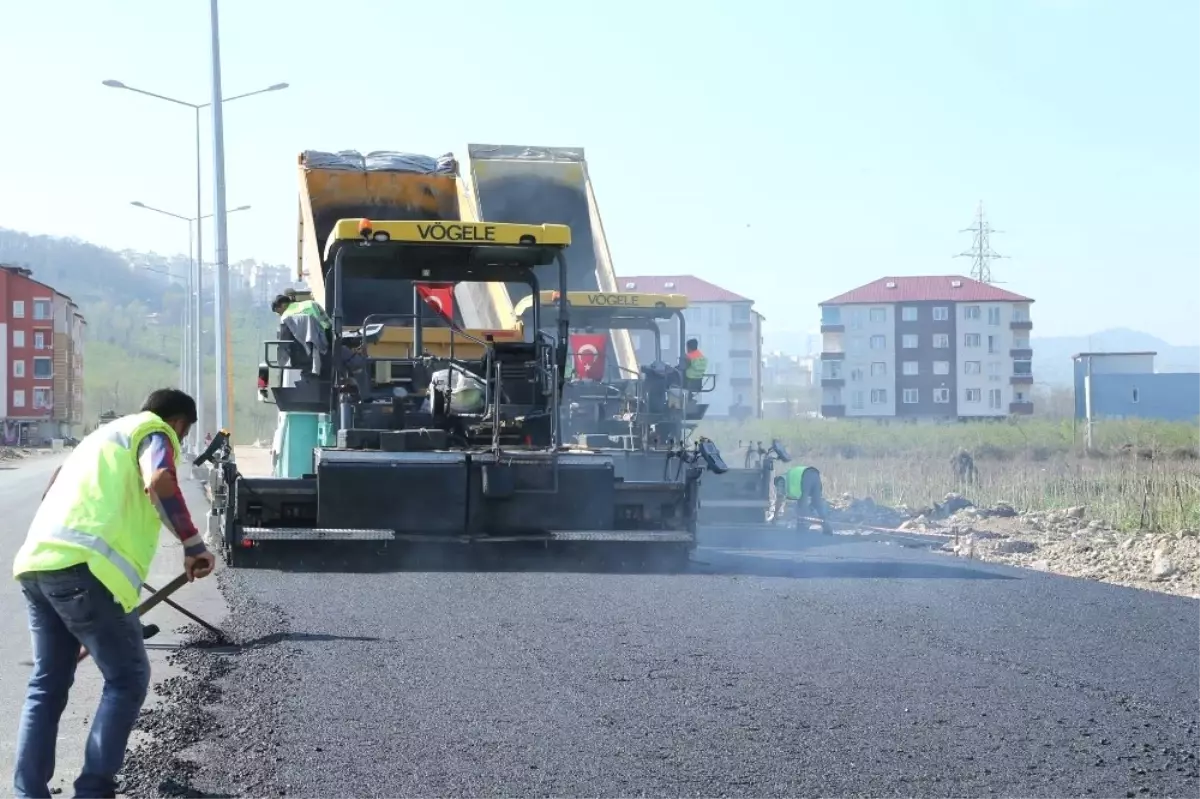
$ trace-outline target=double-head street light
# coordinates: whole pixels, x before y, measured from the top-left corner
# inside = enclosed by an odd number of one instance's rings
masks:
[[[227,298],[222,292],[227,289],[227,255],[224,251],[224,221],[225,211],[216,221],[218,236],[217,268],[219,289],[215,292],[217,372],[217,427],[227,426],[227,415],[231,417],[232,395],[230,389],[232,378],[230,374],[231,364],[227,350],[228,337]],[[214,214],[202,214],[202,158],[200,114],[202,109],[212,107],[212,102],[196,104],[137,88],[116,80],[103,80],[103,85],[111,88],[122,89],[192,109],[195,115],[196,177],[196,213],[192,220],[197,222]],[[203,282],[201,265],[203,261],[202,234],[198,223],[195,229],[195,248],[197,253],[192,271],[193,317],[198,325],[203,312],[202,295]],[[197,408],[196,442],[204,442],[204,408],[202,371],[196,371],[195,397]],[[278,83],[263,89],[223,98],[220,104],[288,88],[288,83]],[[198,364],[203,364],[203,354],[199,333],[192,337],[191,347],[195,351]],[[220,166],[220,197],[217,205],[223,208],[223,162]],[[214,117],[219,116],[219,106],[214,109]]]
[[[187,296],[184,305],[181,365],[181,387],[195,397],[199,396],[204,373],[202,333],[202,316],[193,310],[192,296],[200,294],[195,276],[202,274],[203,264],[200,251],[196,253],[197,259],[193,261],[193,243],[200,235],[200,222],[212,217],[212,213],[194,217],[178,214],[137,201],[132,201],[131,205],[188,223],[189,249],[189,270],[186,282]],[[228,210],[226,214],[249,210],[249,204]],[[198,434],[193,441],[193,446],[198,446],[203,439]]]

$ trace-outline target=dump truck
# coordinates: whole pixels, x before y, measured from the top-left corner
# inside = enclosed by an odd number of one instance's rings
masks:
[[[708,407],[702,400],[716,382],[713,374],[691,382],[685,379],[687,327],[684,313],[689,303],[684,295],[626,292],[570,291],[565,296],[570,315],[568,378],[563,404],[563,425],[567,439],[581,446],[612,452],[618,475],[630,480],[670,478],[667,454],[677,442],[689,442]],[[782,444],[774,440],[769,447],[748,447],[741,468],[726,468],[701,480],[699,520],[702,524],[767,522],[773,505],[774,464],[791,460]],[[614,329],[648,338],[650,361],[632,370],[619,365],[619,377],[610,377],[608,337]],[[540,300],[549,310],[541,315],[543,325],[554,325],[557,292],[543,290]],[[530,325],[531,296],[518,301],[515,312],[524,325]],[[663,352],[663,325],[678,348],[672,352]]]
[[[677,446],[670,455],[684,475],[678,480],[628,481],[617,476],[613,457],[599,450],[564,447],[559,412],[568,347],[569,311],[560,299],[554,335],[543,330],[541,302],[533,301],[528,330],[514,318],[508,286],[522,284],[527,294],[539,298],[542,276],[552,269],[556,286],[570,286],[571,229],[563,224],[462,221],[473,214],[459,205],[458,167],[452,156],[307,152],[300,159],[301,198],[300,273],[333,322],[324,342],[285,336],[264,343],[265,391],[291,425],[311,427],[311,433],[284,436],[289,473],[247,477],[238,471],[231,452],[217,462],[210,536],[234,567],[259,551],[292,541],[343,540],[479,544],[524,541],[583,541],[622,544],[645,556],[682,565],[695,545],[699,479],[715,460],[708,448]],[[478,326],[480,320],[501,321],[498,327]]]

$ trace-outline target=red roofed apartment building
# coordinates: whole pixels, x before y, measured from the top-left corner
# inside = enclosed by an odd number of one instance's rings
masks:
[[[885,277],[820,303],[823,345],[821,356],[822,416],[833,417],[972,418],[1032,413],[1031,299],[970,278],[953,276]]]
[[[686,295],[690,306],[684,313],[687,338],[695,338],[708,361],[707,372],[716,376],[714,390],[701,399],[709,405],[705,418],[760,418],[762,406],[762,325],[764,317],[753,309],[753,300],[694,276],[677,275],[617,277],[618,291]],[[675,322],[659,321],[664,361],[674,362],[672,355],[680,350]],[[640,364],[654,361],[653,340],[651,335],[630,331]]]
[[[32,278],[32,271],[21,267],[0,265],[0,445],[35,444],[70,435],[72,426],[83,423],[83,339],[85,322],[71,298]]]

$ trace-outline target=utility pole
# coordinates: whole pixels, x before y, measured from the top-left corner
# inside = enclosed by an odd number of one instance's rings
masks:
[[[988,224],[984,213],[982,200],[977,207],[975,226],[959,231],[960,233],[973,232],[972,248],[954,257],[969,257],[973,260],[970,278],[985,283],[994,283],[990,261],[1008,257],[999,254],[992,250],[990,244],[990,234],[1004,232],[992,229]]]
[[[224,149],[218,6],[218,0],[210,0],[212,99],[214,202],[216,281],[214,296],[215,312],[216,398],[216,425],[218,430],[229,429],[232,423],[233,405],[231,378],[232,362],[229,350],[229,293],[228,252],[226,230],[226,214]]]

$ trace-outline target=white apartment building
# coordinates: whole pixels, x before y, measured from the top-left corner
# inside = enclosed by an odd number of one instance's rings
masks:
[[[687,338],[695,338],[708,361],[708,373],[715,375],[714,389],[700,398],[710,406],[704,418],[760,417],[762,405],[762,324],[764,317],[752,308],[754,301],[692,275],[642,276],[617,278],[618,291],[683,294],[688,297],[689,307],[684,313]],[[632,332],[632,336],[639,363],[649,363],[653,358],[649,336]],[[674,321],[664,321],[660,323],[664,354],[678,351],[680,343],[674,336]]]
[[[820,303],[823,341],[821,357],[822,415],[832,417],[976,418],[1032,413],[1031,299],[966,277],[948,276],[885,277]]]

